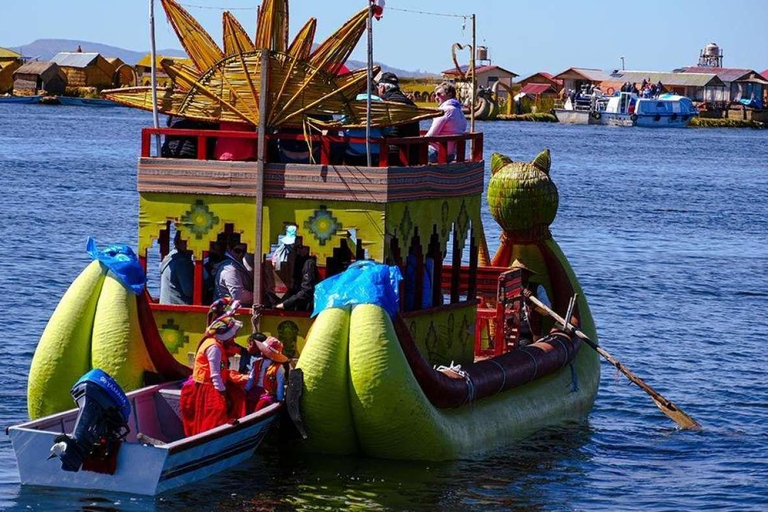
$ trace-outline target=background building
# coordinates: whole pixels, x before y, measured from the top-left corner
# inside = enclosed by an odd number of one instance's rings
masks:
[[[113,66],[103,57],[97,53],[75,52],[61,52],[54,56],[51,61],[57,64],[66,74],[69,87],[83,87],[110,88],[113,83],[113,74],[115,70]]]
[[[67,78],[65,73],[53,62],[36,61],[25,64],[15,71],[13,75],[13,91],[16,96],[32,96],[44,93],[60,95],[63,94],[67,86]]]
[[[4,94],[13,89],[13,74],[22,64],[22,55],[16,52],[5,48],[0,47],[0,94]]]

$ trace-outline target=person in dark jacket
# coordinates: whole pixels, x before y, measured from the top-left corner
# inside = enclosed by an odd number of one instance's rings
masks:
[[[285,295],[281,303],[276,306],[277,309],[283,309],[291,311],[312,311],[315,285],[319,280],[319,274],[317,270],[317,266],[316,257],[309,255],[309,248],[303,245],[302,237],[296,237],[294,248],[296,256],[294,263],[294,267],[293,278],[291,287]]]
[[[165,139],[161,148],[161,156],[167,158],[182,158],[197,159],[197,154],[198,144],[197,137],[191,137],[166,135]],[[168,127],[176,129],[214,130],[218,129],[218,125],[177,117],[169,116],[168,121]]]
[[[400,90],[398,77],[394,73],[384,72],[380,77],[377,83],[377,92],[379,97],[385,101],[403,104],[416,107],[415,103],[411,100]],[[392,138],[411,137],[420,137],[420,129],[419,122],[405,124],[391,127],[388,136]],[[409,163],[414,164],[418,159],[418,146],[413,145],[409,154]],[[390,146],[390,155],[396,160],[399,150],[398,146]]]
[[[398,77],[394,73],[387,72],[382,74],[377,84],[377,88],[378,96],[385,101],[403,104],[416,107],[415,103],[411,100],[400,90]],[[415,122],[393,127],[392,137],[405,137],[420,136],[419,122]]]

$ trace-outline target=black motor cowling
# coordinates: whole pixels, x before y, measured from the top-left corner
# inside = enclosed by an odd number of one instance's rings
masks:
[[[57,456],[62,460],[62,470],[76,472],[80,470],[86,457],[97,454],[105,457],[110,455],[130,431],[127,422],[130,415],[130,404],[125,394],[117,383],[105,372],[99,369],[94,369],[82,376],[71,390],[71,394],[80,410],[72,434],[62,434],[55,439],[56,443],[51,447],[51,457]]]

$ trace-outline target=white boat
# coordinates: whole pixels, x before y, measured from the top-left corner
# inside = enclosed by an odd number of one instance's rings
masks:
[[[126,412],[128,433],[106,460],[89,461],[87,455],[84,465],[64,470],[63,457],[59,460],[53,446],[62,443],[63,435],[75,432],[83,408],[75,409],[7,428],[15,452],[22,484],[122,492],[146,495],[155,495],[202,479],[236,465],[251,457],[282,408],[282,404],[277,403],[227,424],[191,437],[184,437],[182,422],[179,414],[180,382],[176,382],[142,388],[124,396],[130,404],[130,415]],[[67,450],[74,451],[74,443]]]
[[[616,126],[667,127],[686,127],[698,113],[691,100],[687,97],[670,94],[663,94],[656,98],[639,98],[635,93],[621,92],[609,98],[603,109],[592,114],[601,124]]]
[[[569,124],[601,124],[596,120],[592,114],[592,104],[591,97],[584,95],[566,99],[563,108],[558,108],[554,109],[555,115],[560,123]]]

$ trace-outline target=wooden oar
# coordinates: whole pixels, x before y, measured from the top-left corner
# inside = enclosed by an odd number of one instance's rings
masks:
[[[700,424],[664,397],[640,378],[633,373],[601,347],[599,346],[581,331],[577,329],[547,306],[540,301],[534,296],[527,297],[532,303],[545,312],[564,327],[566,331],[572,332],[597,352],[622,373],[632,382],[638,386],[650,396],[658,408],[684,430],[701,430]]]

